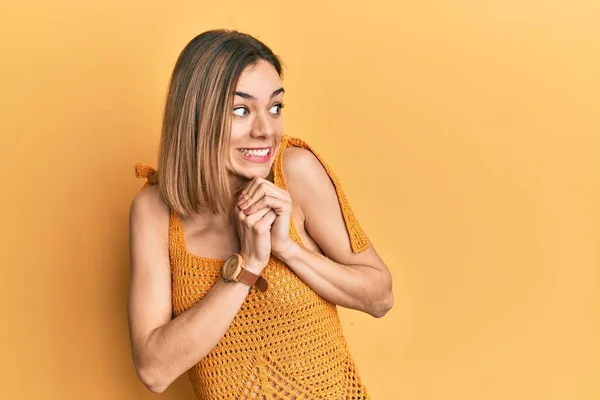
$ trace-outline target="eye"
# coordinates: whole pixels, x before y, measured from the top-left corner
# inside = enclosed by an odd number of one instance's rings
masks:
[[[246,115],[247,115],[248,111],[247,107],[241,106],[233,109],[233,113],[238,116],[242,117]]]
[[[280,103],[276,104],[275,104],[272,106],[270,111],[277,115],[279,115],[280,114],[282,109],[284,108],[284,104]],[[276,111],[274,112],[271,110],[276,109]]]

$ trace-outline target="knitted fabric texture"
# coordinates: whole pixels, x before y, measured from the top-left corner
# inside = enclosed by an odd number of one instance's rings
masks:
[[[291,400],[310,399],[363,400],[370,399],[358,373],[343,335],[336,305],[319,296],[284,263],[272,255],[261,275],[270,283],[267,292],[252,290],[245,300],[224,336],[210,353],[188,372],[197,399],[207,400],[246,399],[262,399]],[[172,300],[174,315],[179,315],[195,305],[221,277],[221,268],[225,260],[194,255],[187,250],[182,225],[177,213],[171,210],[169,225],[169,248],[172,276]],[[285,148],[292,146],[308,149],[320,160],[335,186],[353,251],[358,252],[368,248],[368,241],[348,203],[339,181],[317,153],[302,140],[284,135],[280,149],[274,161],[274,184],[287,190],[283,170],[283,156]],[[145,185],[156,184],[156,170],[137,163],[135,167],[136,176],[149,178]],[[290,223],[290,237],[302,246],[301,240],[291,218]]]

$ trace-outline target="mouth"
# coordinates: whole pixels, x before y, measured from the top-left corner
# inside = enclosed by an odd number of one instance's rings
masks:
[[[252,162],[256,162],[261,163],[266,162],[270,160],[273,152],[273,147],[265,147],[261,148],[239,148],[235,150],[245,159]]]

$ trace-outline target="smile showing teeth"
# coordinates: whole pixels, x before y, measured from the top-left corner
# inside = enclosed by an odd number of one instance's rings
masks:
[[[239,152],[246,156],[251,156],[264,157],[268,155],[269,153],[270,148],[266,148],[262,149],[250,149],[252,150],[246,149],[238,149]]]

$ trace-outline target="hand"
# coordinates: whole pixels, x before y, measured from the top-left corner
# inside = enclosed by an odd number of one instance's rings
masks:
[[[266,207],[274,211],[276,217],[271,228],[271,250],[275,256],[279,257],[294,244],[293,240],[289,237],[289,230],[292,207],[292,200],[290,194],[264,178],[259,177],[255,177],[242,191],[239,198],[239,207],[249,216],[258,211]]]
[[[240,253],[246,261],[246,268],[252,272],[258,275],[260,274],[269,261],[271,250],[271,235],[270,230],[276,216],[274,211],[267,207],[265,207],[248,216],[237,204],[235,208],[236,214],[236,226],[240,242]]]

